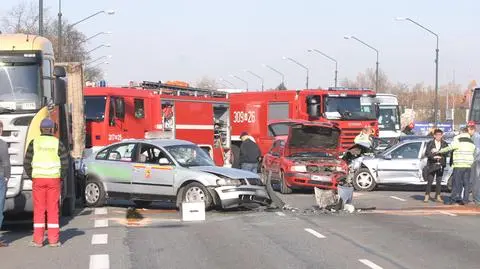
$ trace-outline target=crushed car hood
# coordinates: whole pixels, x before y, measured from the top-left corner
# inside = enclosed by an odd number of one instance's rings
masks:
[[[326,166],[341,165],[343,161],[339,159],[334,157],[288,157],[288,159],[292,161],[294,165],[302,164],[307,165],[311,164],[312,165],[322,165]]]
[[[251,178],[258,178],[258,175],[254,173],[248,171],[232,168],[213,166],[193,166],[195,167],[190,167],[190,169],[209,173],[217,175],[220,175],[234,179]]]
[[[292,154],[296,152],[308,152],[310,151],[315,152],[324,151],[328,153],[333,153],[338,148],[339,144],[340,131],[338,128],[325,125],[313,124],[299,124],[291,126],[289,136],[288,136],[286,145],[289,153]]]

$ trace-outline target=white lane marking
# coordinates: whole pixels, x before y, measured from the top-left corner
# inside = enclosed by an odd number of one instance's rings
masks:
[[[107,214],[107,208],[95,208],[95,215],[103,215]]]
[[[109,263],[109,255],[107,254],[101,254],[97,255],[91,255],[90,258],[90,262],[89,269],[108,269],[110,268]]]
[[[383,268],[370,261],[367,259],[359,259],[360,262],[369,267],[373,269],[383,269]]]
[[[439,211],[439,213],[450,216],[458,216],[456,214],[444,211]]]
[[[325,236],[312,229],[309,228],[305,228],[304,230],[309,233],[317,237],[318,238],[326,238]]]
[[[398,197],[396,196],[390,196],[390,198],[405,202],[407,200]]]
[[[286,216],[285,213],[281,212],[277,212],[275,213],[279,216]]]
[[[91,243],[92,245],[107,244],[108,242],[108,234],[95,234],[93,235],[92,236]]]
[[[99,219],[95,220],[95,228],[109,227],[108,226],[108,219]]]

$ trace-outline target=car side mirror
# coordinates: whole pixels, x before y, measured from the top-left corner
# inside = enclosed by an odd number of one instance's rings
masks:
[[[167,158],[160,158],[159,163],[161,165],[166,165],[170,164],[170,163]]]
[[[386,160],[391,160],[392,158],[393,157],[389,154],[385,155],[382,157]]]

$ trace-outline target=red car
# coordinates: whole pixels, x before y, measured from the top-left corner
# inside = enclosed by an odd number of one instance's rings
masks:
[[[281,193],[287,194],[292,192],[292,189],[300,189],[316,187],[326,189],[336,189],[339,180],[346,177],[348,169],[347,163],[338,157],[342,151],[339,141],[341,130],[335,125],[328,123],[314,123],[306,121],[293,121],[287,136],[277,136],[274,129],[269,127],[271,132],[276,136],[276,140],[270,150],[264,157],[262,163],[262,174],[267,175],[271,172],[272,176],[271,181],[279,183]]]

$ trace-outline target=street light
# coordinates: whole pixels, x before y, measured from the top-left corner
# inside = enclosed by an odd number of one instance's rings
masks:
[[[377,93],[379,84],[378,86],[379,81],[378,81],[379,63],[379,51],[375,48],[363,41],[359,39],[354,36],[345,35],[344,38],[347,39],[353,39],[368,47],[376,52],[376,63],[375,82],[375,90]]]
[[[104,44],[100,45],[91,50],[86,53],[89,54],[94,51],[100,48],[105,47],[111,47],[111,45],[109,44]]]
[[[224,82],[230,85],[231,87],[236,88],[235,84],[234,84],[231,82],[222,78],[219,79],[219,80]]]
[[[438,125],[438,120],[437,116],[438,110],[438,74],[439,54],[439,38],[438,34],[434,32],[417,22],[409,18],[397,17],[396,20],[399,21],[408,21],[414,24],[430,33],[435,36],[436,40],[436,48],[435,69],[435,93],[434,110],[435,124]]]
[[[62,55],[62,15],[61,8],[62,0],[59,0],[58,3],[59,8],[58,17],[58,27],[57,31],[58,52],[58,59],[61,59]],[[115,10],[103,10],[95,13],[91,15],[68,26],[70,28],[97,15],[104,13],[104,14],[111,15],[115,14]]]
[[[94,68],[100,65],[105,64],[109,64],[109,62],[105,62],[107,61],[103,62],[102,62],[95,65],[90,68]]]
[[[246,89],[248,92],[248,81],[245,80],[235,75],[230,75],[230,77],[235,78],[245,83]]]
[[[112,58],[112,55],[105,55],[100,57],[99,57],[94,60],[93,60],[89,62],[85,64],[88,65],[89,65],[93,63],[103,59],[106,58]]]
[[[310,88],[308,87],[309,83],[309,71],[308,67],[289,57],[284,57],[286,56],[282,57],[284,60],[288,60],[292,62],[305,69],[306,71],[306,89]]]
[[[100,32],[92,36],[91,36],[84,40],[79,43],[80,44],[88,41],[100,35],[105,34],[105,35],[108,34],[112,34],[112,32],[110,31],[106,32]]]
[[[281,83],[285,88],[285,75],[281,72],[278,70],[266,64],[263,64],[262,66],[267,68],[275,72],[280,75],[281,75],[282,79]]]
[[[249,73],[254,76],[260,79],[261,81],[261,87],[263,93],[264,90],[264,81],[263,77],[260,76],[253,72],[249,70],[243,70],[248,73]]]
[[[316,49],[309,49],[308,52],[315,52],[335,62],[335,76],[334,80],[335,88],[337,87],[337,83],[338,69],[338,63],[335,59],[320,51]]]

